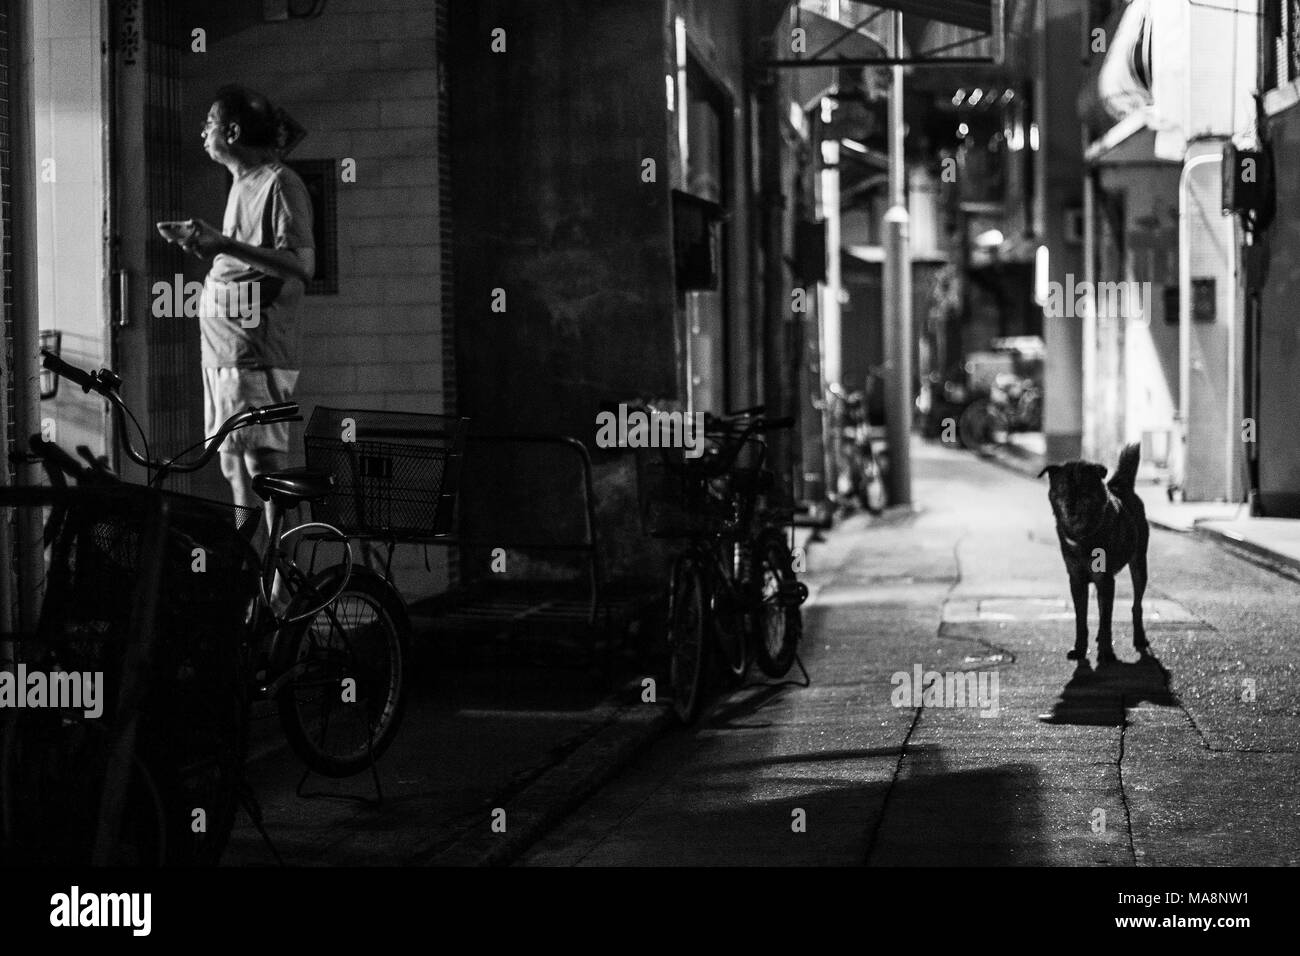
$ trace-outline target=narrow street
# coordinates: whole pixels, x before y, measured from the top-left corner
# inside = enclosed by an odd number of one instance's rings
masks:
[[[1036,483],[967,454],[930,443],[916,444],[916,514],[846,521],[810,550],[803,656],[813,682],[809,688],[744,688],[719,701],[692,730],[671,732],[525,854],[526,865],[799,865],[1295,865],[1299,862],[1297,708],[1296,585],[1193,536],[1152,529],[1146,620],[1155,658],[1139,661],[1131,646],[1129,578],[1122,572],[1115,605],[1115,646],[1122,663],[1095,672],[1066,661],[1074,623],[1044,482]],[[996,715],[982,716],[976,707],[893,706],[891,674],[921,670],[997,672]],[[794,832],[799,809],[806,832]]]
[[[1279,879],[1300,870],[1300,176],[1300,0],[117,0],[0,0],[0,705],[0,866],[20,873],[4,911],[16,931],[100,928],[215,943],[214,925],[241,941],[346,885],[347,908],[298,923],[299,940],[425,933],[437,899],[467,925],[536,931],[524,901],[555,915],[551,897],[522,882],[501,890],[444,870],[543,867],[554,896],[571,867],[747,867],[845,867],[883,870],[827,874],[853,897],[816,896],[818,909],[928,927],[948,900],[1025,938],[1100,930],[1266,928]],[[586,894],[580,917],[637,913],[626,883],[597,874],[614,904]],[[751,657],[779,670],[796,644],[765,632],[801,602],[797,666],[771,680]],[[1087,574],[1089,646],[1080,662],[1074,601]],[[1099,655],[1099,586],[1113,607]]]

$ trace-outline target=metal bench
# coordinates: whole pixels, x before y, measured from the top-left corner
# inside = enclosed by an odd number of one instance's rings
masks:
[[[608,665],[616,645],[624,641],[631,625],[658,596],[654,586],[635,579],[611,579],[602,563],[591,461],[585,445],[573,437],[549,434],[480,434],[467,437],[461,496],[454,532],[436,543],[460,548],[462,583],[450,592],[420,603],[415,613],[430,616],[442,632],[511,638],[540,638],[554,644],[570,644],[594,654],[603,647]]]
[[[396,543],[418,543],[458,548],[462,581],[448,591],[412,605],[412,615],[431,620],[439,634],[539,638],[554,644],[573,644],[594,653],[603,645],[609,665],[616,642],[624,640],[630,626],[657,598],[661,589],[636,579],[611,580],[602,565],[590,455],[576,438],[552,434],[465,434],[466,421],[441,416],[317,408],[306,432],[308,466],[334,472],[340,489],[313,509],[312,518],[338,527],[350,536],[389,544],[388,563]]]

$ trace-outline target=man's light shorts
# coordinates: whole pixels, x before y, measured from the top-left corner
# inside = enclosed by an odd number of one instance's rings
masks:
[[[299,370],[238,368],[234,367],[211,368],[203,367],[205,435],[212,436],[230,416],[251,406],[261,407],[290,400],[299,375]],[[289,422],[279,422],[268,425],[251,426],[239,429],[228,436],[222,447],[223,452],[240,453],[265,449],[286,453],[289,449]]]

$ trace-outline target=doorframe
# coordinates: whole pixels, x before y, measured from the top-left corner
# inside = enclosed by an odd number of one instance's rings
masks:
[[[735,326],[736,283],[743,273],[743,258],[736,248],[738,238],[734,218],[743,197],[737,187],[736,164],[737,135],[736,131],[738,98],[734,88],[718,70],[692,35],[688,26],[685,33],[686,73],[686,91],[679,108],[688,115],[693,76],[705,93],[704,99],[712,106],[718,117],[719,205],[724,212],[720,226],[719,272],[720,356],[715,358],[715,367],[721,367],[721,381],[714,390],[721,396],[723,408],[713,410],[719,413],[728,411],[734,398],[733,389],[738,374],[732,363],[736,359]],[[679,298],[687,360],[686,379],[687,394],[694,397],[695,389],[691,380],[694,358],[689,321],[684,299]],[[686,192],[685,170],[683,166],[682,190]]]

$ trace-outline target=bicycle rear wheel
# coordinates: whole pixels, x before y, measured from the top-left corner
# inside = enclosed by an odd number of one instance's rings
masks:
[[[788,672],[793,663],[802,632],[801,595],[798,590],[804,586],[796,580],[791,552],[784,535],[773,527],[760,534],[754,545],[753,609],[751,614],[756,662],[763,673],[772,678],[780,678]]]
[[[292,629],[282,643],[282,654],[277,673],[293,673],[277,695],[281,725],[292,748],[312,770],[330,777],[347,777],[365,770],[386,751],[398,731],[405,704],[405,672],[410,636],[409,620],[399,596],[383,578],[364,567],[353,566],[348,584],[335,600],[315,614],[287,626]],[[312,586],[296,596],[293,603],[310,608],[316,593],[328,593],[338,586],[331,581],[342,570],[332,567],[313,579]]]
[[[683,723],[691,724],[698,715],[702,698],[706,660],[708,623],[706,584],[702,567],[694,556],[684,554],[675,564],[673,570],[668,635],[670,657],[669,666],[674,711]]]

